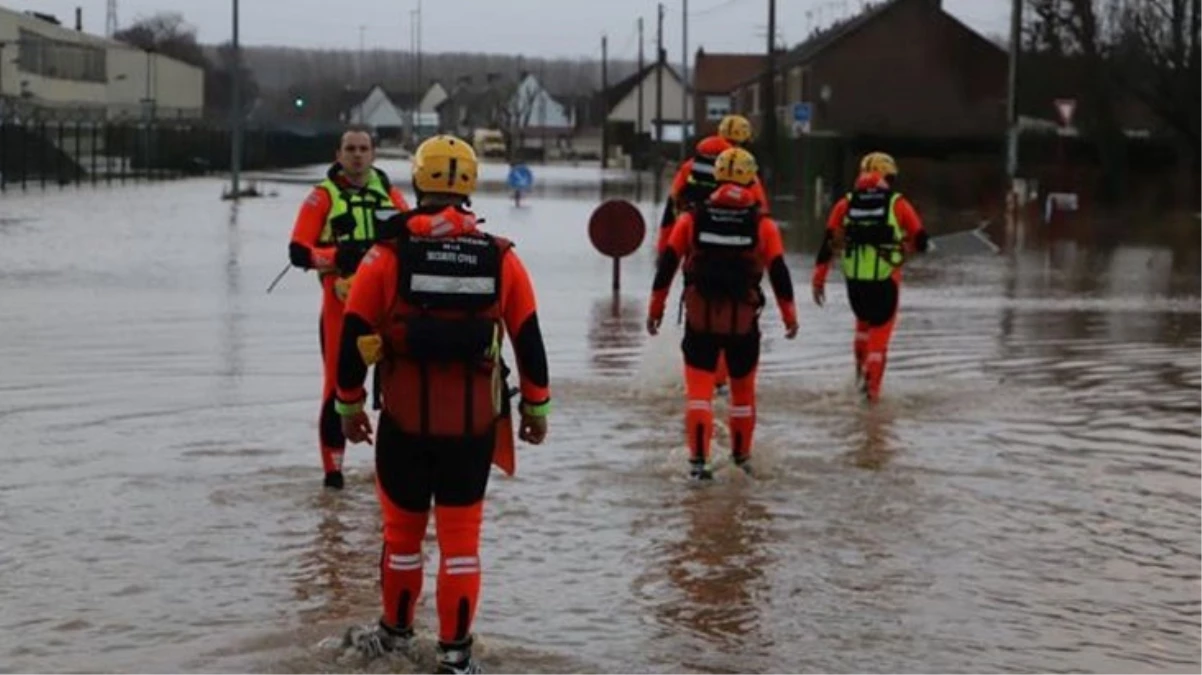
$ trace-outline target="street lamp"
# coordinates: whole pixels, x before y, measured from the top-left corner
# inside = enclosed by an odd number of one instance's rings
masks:
[[[236,200],[240,198],[241,189],[239,183],[241,167],[242,143],[241,63],[239,40],[239,5],[238,0],[232,0],[232,77],[231,106],[232,110],[231,157],[231,190],[228,198]]]

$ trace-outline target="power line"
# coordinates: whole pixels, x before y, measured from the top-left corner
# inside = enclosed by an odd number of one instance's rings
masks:
[[[704,9],[688,12],[690,19],[699,18],[709,15],[742,2],[746,0],[725,0],[721,2]]]

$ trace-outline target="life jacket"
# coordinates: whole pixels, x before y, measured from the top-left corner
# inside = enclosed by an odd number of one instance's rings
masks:
[[[705,202],[718,186],[714,173],[716,157],[698,154],[692,158],[692,166],[685,185],[678,197],[678,201],[686,209],[696,208]]]
[[[755,199],[744,187],[725,185],[693,212],[694,224],[692,250],[684,264],[685,287],[683,296],[689,328],[697,332],[732,335],[746,335],[756,330],[758,315],[765,301],[760,285],[764,270],[758,253],[759,231],[761,215]]]
[[[438,214],[412,216],[410,226],[391,245],[397,253],[398,269],[396,300],[381,332],[387,357],[380,363],[383,407],[404,435],[442,438],[480,438],[492,434],[503,411],[504,389],[500,360],[503,331],[500,296],[502,261],[512,243],[474,229],[475,215],[461,210],[447,209]],[[422,217],[433,219],[423,234],[414,234],[414,221]],[[450,236],[437,236],[444,224],[457,226]]]
[[[364,253],[377,241],[379,224],[396,214],[399,205],[392,203],[391,186],[386,173],[372,167],[367,182],[363,188],[358,189],[340,184],[336,179],[341,168],[335,164],[329,170],[325,179],[316,186],[328,192],[331,206],[318,240],[321,245],[333,244],[339,248],[354,247],[360,254]]]
[[[894,207],[901,194],[884,187],[857,190],[847,195],[848,207],[843,226],[843,249],[841,263],[842,271],[846,279],[856,281],[882,281],[888,279],[902,262],[904,258],[901,244],[904,238],[904,232],[897,219]]]

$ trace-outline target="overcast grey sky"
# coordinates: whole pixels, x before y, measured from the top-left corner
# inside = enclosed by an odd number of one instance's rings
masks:
[[[636,18],[643,15],[648,53],[653,53],[657,0],[422,0],[422,47],[425,52],[456,51],[489,52],[561,57],[599,57],[601,33],[608,33],[611,58],[636,58],[637,50]],[[367,48],[408,49],[410,13],[419,0],[240,0],[240,30],[242,43],[358,49],[361,25],[368,25],[362,39]],[[767,0],[689,0],[689,53],[701,45],[710,51],[761,51],[766,47]],[[223,42],[231,37],[231,0],[118,0],[118,19],[121,26],[160,11],[178,11],[197,29],[201,42]],[[811,25],[823,25],[859,9],[862,0],[777,0],[778,33],[789,46],[803,39]],[[33,9],[56,14],[65,26],[74,24],[74,7],[82,7],[86,32],[104,33],[106,0],[0,0],[4,6],[20,10]],[[1008,0],[943,0],[947,11],[983,34],[1005,34],[1008,26]],[[671,59],[680,60],[682,0],[665,0],[664,40]]]

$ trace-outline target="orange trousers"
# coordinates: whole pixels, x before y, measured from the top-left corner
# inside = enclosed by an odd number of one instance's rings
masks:
[[[686,328],[682,345],[685,367],[686,402],[685,421],[686,441],[692,461],[709,461],[713,429],[713,399],[719,363],[725,360],[729,373],[730,402],[728,422],[731,434],[731,454],[738,459],[745,459],[751,455],[755,425],[756,374],[760,349],[760,334],[756,332],[742,336],[727,336],[702,333]]]
[[[322,302],[319,326],[319,335],[323,367],[322,401],[319,416],[319,445],[324,472],[341,471],[346,442],[341,425],[341,420],[334,407],[337,381],[338,353],[340,347],[344,305],[334,293],[335,275],[327,275],[322,280]]]
[[[877,282],[848,282],[849,300],[856,318],[853,345],[857,379],[863,382],[865,394],[870,401],[879,398],[886,366],[888,348],[897,318],[900,283],[895,278]]]
[[[423,545],[432,501],[440,559],[436,595],[440,642],[459,642],[469,637],[479,597],[481,578],[479,551],[484,498],[493,454],[494,438],[446,439],[425,438],[402,433],[385,412],[380,415],[376,448],[376,481],[383,522],[383,543],[380,565],[383,622],[401,631],[413,627],[416,604],[423,587]]]

